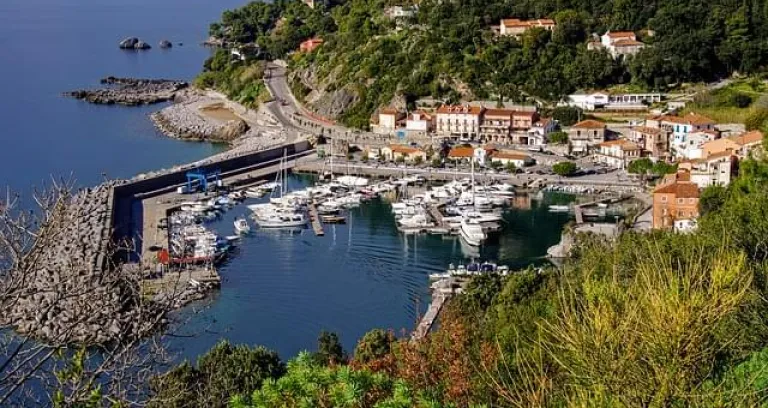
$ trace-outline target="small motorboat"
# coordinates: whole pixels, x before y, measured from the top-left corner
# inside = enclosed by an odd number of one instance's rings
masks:
[[[566,205],[550,205],[547,209],[551,212],[568,212],[570,211],[570,207]]]
[[[346,223],[346,218],[342,216],[332,215],[321,215],[320,218],[323,223],[342,224]]]
[[[250,233],[251,229],[250,226],[245,218],[239,218],[234,221],[234,225],[235,231],[238,234],[246,234]]]

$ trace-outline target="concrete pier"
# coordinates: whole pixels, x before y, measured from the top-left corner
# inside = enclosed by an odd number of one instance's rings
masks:
[[[433,295],[431,304],[414,331],[411,335],[411,340],[419,340],[425,337],[426,335],[431,329],[435,323],[445,303],[451,295],[448,294],[438,293]]]
[[[309,206],[309,215],[313,230],[317,236],[324,236],[324,231],[322,223],[320,219],[316,204],[313,200]]]

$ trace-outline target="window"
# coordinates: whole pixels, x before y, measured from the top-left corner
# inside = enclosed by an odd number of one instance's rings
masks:
[[[667,196],[665,195],[663,196],[661,196],[661,201],[663,202],[667,202]]]
[[[694,204],[694,200],[696,199],[692,198],[689,198],[689,204]]]
[[[682,198],[678,198],[677,202],[678,204],[682,204],[684,203],[684,199]]]

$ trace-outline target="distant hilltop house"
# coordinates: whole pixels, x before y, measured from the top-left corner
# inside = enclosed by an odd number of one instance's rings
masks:
[[[500,23],[499,30],[499,35],[519,36],[525,33],[527,30],[538,27],[549,31],[553,31],[556,25],[554,20],[549,19],[522,20],[515,18],[509,19],[502,19]]]
[[[313,51],[319,47],[323,44],[323,40],[320,38],[313,38],[305,41],[300,44],[300,46],[299,50],[302,52],[308,53]]]
[[[384,15],[389,18],[393,19],[408,18],[415,16],[418,10],[418,6],[393,6],[385,9],[384,11]]]
[[[626,31],[618,31],[614,32],[608,31],[600,37],[600,41],[591,41],[588,45],[588,49],[592,50],[605,49],[608,51],[613,58],[624,57],[637,54],[640,50],[644,48],[645,44],[637,40],[636,34],[634,32]]]
[[[599,92],[577,93],[568,96],[566,101],[562,104],[590,111],[601,109],[612,110],[642,110],[647,109],[648,105],[662,101],[663,95],[659,93],[611,93],[597,91]]]

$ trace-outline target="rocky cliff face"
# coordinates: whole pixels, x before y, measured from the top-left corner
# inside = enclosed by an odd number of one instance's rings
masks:
[[[316,70],[310,68],[291,71],[289,78],[289,83],[301,83],[304,88],[309,89],[309,93],[305,96],[301,102],[310,109],[322,116],[333,119],[337,119],[352,106],[359,101],[359,96],[351,86],[336,88],[336,71],[321,81],[316,74]]]

